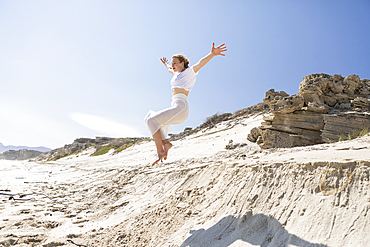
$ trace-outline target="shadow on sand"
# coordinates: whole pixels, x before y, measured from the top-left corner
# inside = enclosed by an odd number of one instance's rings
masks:
[[[184,241],[181,247],[208,247],[247,246],[276,247],[285,246],[306,247],[310,246],[321,247],[327,247],[327,245],[311,243],[304,240],[292,234],[289,234],[275,218],[261,214],[252,215],[252,212],[247,212],[246,214],[240,217],[228,216],[223,218],[210,228],[206,230],[202,229],[190,231],[191,235]]]

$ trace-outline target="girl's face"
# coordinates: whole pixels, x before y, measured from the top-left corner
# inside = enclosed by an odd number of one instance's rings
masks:
[[[174,72],[182,72],[184,69],[184,62],[181,62],[181,64],[178,58],[172,58],[172,67]]]

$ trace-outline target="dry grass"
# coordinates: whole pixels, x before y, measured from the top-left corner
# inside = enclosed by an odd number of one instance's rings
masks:
[[[364,128],[364,129],[360,131],[356,131],[348,134],[346,137],[346,135],[342,135],[340,136],[338,141],[341,141],[352,140],[356,138],[365,136],[366,135],[370,133],[369,128]]]

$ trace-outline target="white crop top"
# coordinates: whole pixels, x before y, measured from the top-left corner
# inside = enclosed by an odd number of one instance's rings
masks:
[[[190,92],[195,84],[196,78],[197,73],[194,72],[193,66],[189,68],[188,68],[182,72],[175,72],[171,80],[171,89],[176,88],[182,88]]]

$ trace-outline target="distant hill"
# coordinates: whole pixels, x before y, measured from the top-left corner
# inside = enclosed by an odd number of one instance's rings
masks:
[[[10,145],[8,146],[4,146],[1,142],[0,144],[0,153],[2,153],[9,150],[20,150],[25,149],[38,151],[43,152],[47,152],[51,150],[50,148],[42,147],[43,146],[37,147],[20,146],[14,146]]]
[[[11,150],[5,151],[2,153],[0,153],[0,159],[9,160],[25,160],[36,157],[43,153],[39,151],[26,149],[23,149],[19,150]]]

